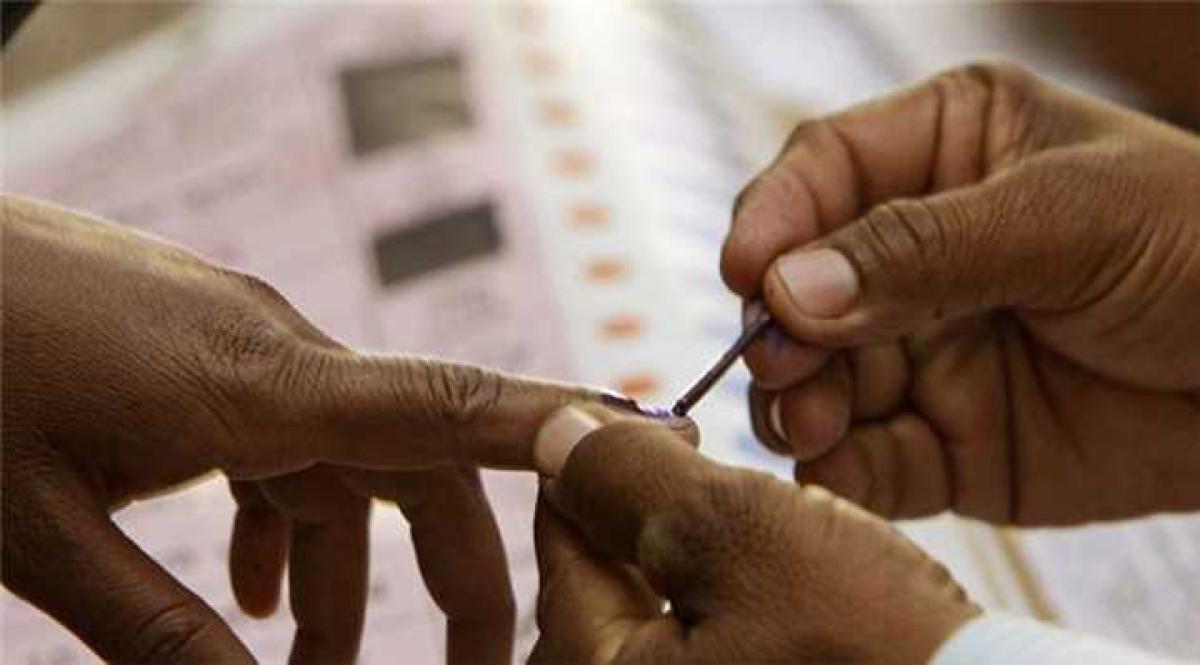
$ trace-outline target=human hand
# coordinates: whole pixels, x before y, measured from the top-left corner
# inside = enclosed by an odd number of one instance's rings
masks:
[[[576,409],[563,409],[547,424],[553,435],[539,435],[538,447],[555,446],[566,451],[540,457],[539,469],[552,477],[544,483],[535,524],[541,584],[538,602],[539,640],[530,659],[533,663],[855,662],[924,663],[961,624],[979,613],[947,571],[882,520],[821,489],[793,486],[761,473],[714,464],[693,450],[681,437],[658,425],[624,421],[603,426]]]
[[[769,447],[798,457],[797,480],[820,484],[885,516],[924,516],[947,509],[998,523],[1063,524],[1200,506],[1200,260],[1200,140],[1147,118],[1061,89],[1010,66],[984,65],[953,71],[908,90],[798,127],[779,156],[740,196],[721,261],[725,280],[739,295],[763,299],[785,334],[767,335],[745,354],[755,378],[750,403],[756,430]]]
[[[274,290],[254,278],[214,267],[187,252],[54,206],[7,197],[3,201],[3,581],[10,589],[61,621],[106,660],[122,662],[170,661],[243,662],[251,657],[215,613],[150,559],[113,524],[108,513],[131,500],[164,491],[217,469],[230,478],[239,506],[231,548],[231,573],[236,597],[248,612],[262,616],[274,608],[286,559],[297,630],[293,661],[342,662],[354,659],[364,612],[369,496],[397,502],[409,518],[421,569],[433,597],[447,613],[449,660],[472,663],[509,661],[514,607],[501,543],[474,466],[532,468],[532,436],[546,415],[569,401],[595,397],[588,391],[421,359],[366,357],[343,348],[311,325]]]

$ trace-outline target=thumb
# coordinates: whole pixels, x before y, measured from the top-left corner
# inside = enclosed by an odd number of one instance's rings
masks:
[[[775,258],[763,282],[763,298],[780,325],[799,338],[836,347],[884,341],[917,331],[928,325],[1000,307],[1014,307],[1041,310],[1065,309],[1083,301],[1112,281],[1120,262],[1111,261],[1119,241],[1114,233],[1085,226],[1096,214],[1091,205],[1054,187],[1056,168],[1031,168],[974,185],[925,197],[893,200],[870,209],[866,215],[806,245]]]

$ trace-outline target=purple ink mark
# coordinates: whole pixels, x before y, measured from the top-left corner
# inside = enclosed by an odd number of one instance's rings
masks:
[[[654,405],[643,405],[632,398],[615,392],[605,391],[600,396],[601,401],[604,405],[614,409],[632,413],[657,420],[669,420],[674,417],[670,409]]]
[[[769,349],[776,352],[784,348],[791,342],[791,338],[784,333],[778,326],[768,326],[763,335],[763,339]]]

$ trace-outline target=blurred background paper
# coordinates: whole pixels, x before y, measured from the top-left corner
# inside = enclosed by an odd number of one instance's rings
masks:
[[[265,277],[320,327],[352,346],[373,351],[428,354],[610,387],[652,402],[666,403],[715,357],[738,332],[739,304],[720,284],[716,260],[734,195],[802,116],[860,100],[986,49],[1005,50],[1048,72],[1124,100],[1140,99],[1113,78],[1097,74],[1025,38],[1007,9],[912,5],[732,4],[644,4],[630,3],[251,4],[49,5],[36,13],[5,56],[4,189],[89,211],[173,240],[213,260]],[[990,607],[1031,613],[1180,655],[1200,656],[1200,520],[1160,517],[1125,525],[1020,536],[948,516],[906,524],[904,530],[948,565],[978,600]],[[233,504],[219,479],[168,498],[135,505],[116,517],[131,536],[220,611],[265,663],[284,660],[292,635],[286,608],[267,622],[244,618],[233,603],[224,567]],[[370,602],[361,662],[434,662],[443,658],[441,616],[424,593],[399,512],[378,505],[374,514]],[[506,540],[519,602],[518,657],[523,660],[537,635],[531,610],[536,584],[530,529],[535,481],[524,474],[488,473],[485,480]],[[748,374],[740,367],[697,409],[707,455],[791,476],[791,464],[766,452],[750,435],[744,403]],[[3,600],[3,660],[10,663],[90,662],[83,646],[8,593]]]

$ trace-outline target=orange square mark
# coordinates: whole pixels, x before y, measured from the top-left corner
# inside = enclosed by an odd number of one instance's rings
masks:
[[[578,202],[570,206],[568,210],[568,217],[572,225],[578,228],[599,228],[607,226],[610,220],[609,210],[607,206],[599,204],[584,202]]]
[[[628,339],[640,337],[643,327],[640,316],[630,314],[617,314],[604,319],[600,325],[602,337],[613,339]]]
[[[542,124],[552,127],[567,127],[575,124],[578,116],[575,106],[563,99],[547,99],[540,104],[539,113]]]
[[[554,153],[551,158],[551,169],[554,173],[565,177],[580,178],[588,174],[593,166],[593,155],[588,151],[576,148],[565,148]]]
[[[565,67],[561,57],[549,51],[539,48],[531,48],[524,53],[523,62],[526,72],[536,77],[547,78],[558,76],[562,73]]]
[[[643,372],[626,375],[617,379],[616,390],[620,393],[639,400],[651,397],[660,392],[662,384],[660,379],[656,374],[649,372]]]
[[[520,2],[513,5],[511,14],[514,25],[519,29],[526,32],[534,32],[539,30],[542,26],[544,21],[545,9],[544,5],[540,2]]]
[[[624,278],[628,272],[628,266],[624,260],[612,258],[600,258],[589,261],[584,268],[584,276],[588,281],[600,283],[609,283],[618,281]]]

